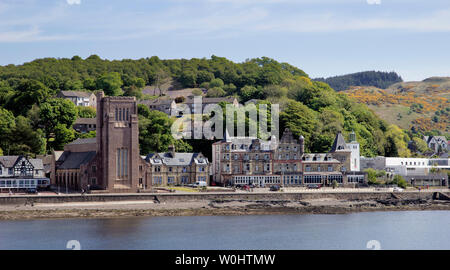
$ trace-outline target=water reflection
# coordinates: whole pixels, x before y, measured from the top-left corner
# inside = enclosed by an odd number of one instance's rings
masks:
[[[194,217],[146,217],[103,219],[73,219],[18,221],[0,221],[0,249],[65,249],[68,240],[80,241],[82,249],[280,249],[365,249],[369,240],[379,240],[382,249],[449,249],[450,229],[450,211],[412,211],[410,212],[389,212],[359,213],[344,215],[294,215],[254,216],[216,216]]]

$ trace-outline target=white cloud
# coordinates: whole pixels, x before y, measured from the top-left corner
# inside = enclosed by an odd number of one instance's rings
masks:
[[[367,0],[367,3],[370,5],[380,5],[381,4],[381,0]]]
[[[67,4],[72,5],[80,5],[81,4],[81,0],[66,0]]]

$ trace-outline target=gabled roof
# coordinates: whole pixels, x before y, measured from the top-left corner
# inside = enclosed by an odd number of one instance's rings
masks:
[[[94,94],[90,92],[78,91],[61,91],[60,94],[66,97],[82,97],[89,98]]]
[[[25,158],[28,162],[30,162],[33,167],[37,170],[41,170],[44,169],[43,163],[42,159],[29,159],[25,157],[21,156],[0,156],[0,163],[6,168],[10,168],[14,167],[21,158]]]
[[[347,146],[344,138],[341,132],[340,132],[337,134],[331,149],[330,152],[343,151],[350,151],[350,150]]]
[[[181,153],[175,152],[173,156],[171,152],[165,152],[163,153],[151,153],[146,156],[145,160],[150,163],[154,165],[163,164],[170,166],[189,166],[194,162],[197,164],[207,164],[208,162],[206,158],[200,153]],[[161,163],[158,162],[159,159]]]
[[[66,145],[73,145],[88,144],[92,144],[96,143],[96,138],[79,138],[74,141]]]
[[[83,164],[85,164],[89,162],[95,157],[96,153],[95,151],[85,152],[71,152],[65,151],[62,156],[64,158],[64,162],[59,166],[58,165],[58,169],[78,169]]]
[[[13,167],[17,160],[18,160],[19,156],[0,156],[0,162],[3,166],[4,167],[9,168]]]
[[[43,170],[44,168],[43,162],[42,159],[29,159],[30,164],[31,163],[35,170]]]

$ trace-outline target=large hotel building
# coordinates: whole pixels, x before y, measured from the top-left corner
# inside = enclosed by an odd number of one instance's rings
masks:
[[[365,173],[360,171],[359,165],[360,153],[359,144],[356,140],[356,135],[353,131],[350,135],[350,142],[346,144],[342,133],[338,133],[331,148],[330,152],[310,154],[304,152],[304,139],[302,135],[296,140],[290,130],[286,128],[279,142],[274,135],[267,142],[257,138],[241,137],[231,137],[226,131],[224,139],[213,144],[212,153],[212,165],[211,170],[213,181],[219,184],[229,185],[252,184],[259,186],[275,185],[292,186],[301,186],[311,184],[330,185],[335,181],[341,186],[358,186],[367,184],[367,177]]]

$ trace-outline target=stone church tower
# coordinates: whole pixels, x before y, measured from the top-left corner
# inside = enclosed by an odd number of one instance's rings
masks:
[[[100,182],[103,188],[111,192],[134,192],[138,189],[140,178],[139,171],[142,171],[142,163],[139,153],[139,143],[137,105],[135,97],[105,97],[104,92],[98,92],[97,97],[97,163]]]

